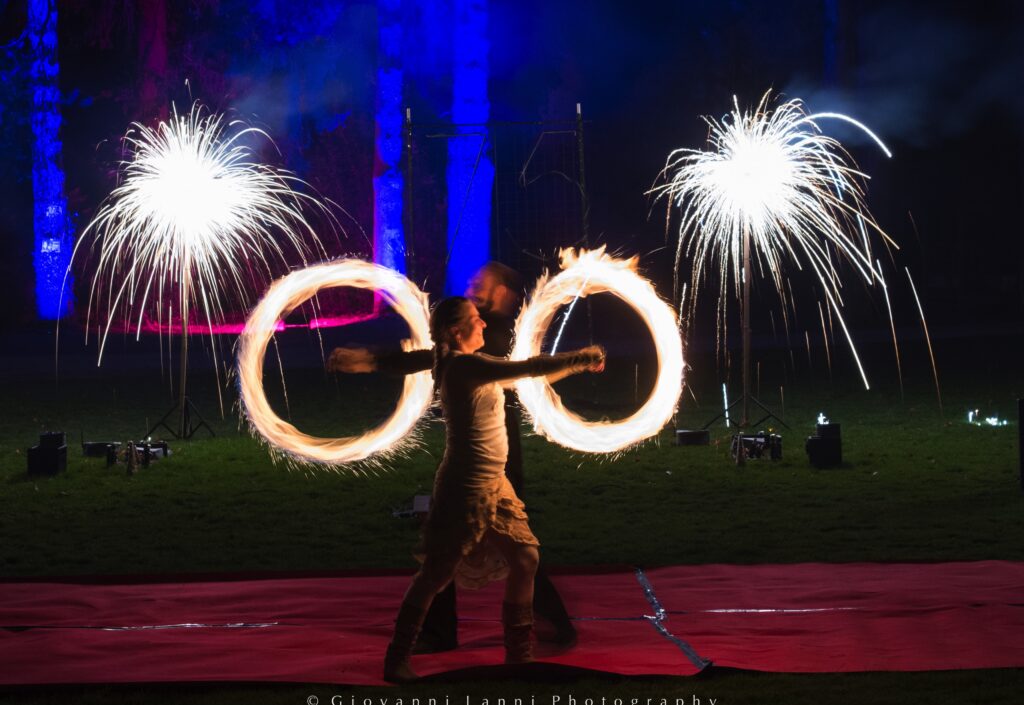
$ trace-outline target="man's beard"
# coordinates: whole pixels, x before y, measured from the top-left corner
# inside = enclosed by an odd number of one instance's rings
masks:
[[[473,301],[479,313],[491,313],[493,310],[493,301],[481,299],[482,298],[473,297]]]

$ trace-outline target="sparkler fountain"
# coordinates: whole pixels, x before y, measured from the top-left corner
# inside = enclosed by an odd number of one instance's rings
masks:
[[[742,396],[732,404],[741,404],[740,430],[750,427],[750,402],[773,414],[751,395],[750,291],[755,249],[760,269],[767,270],[784,308],[786,304],[782,265],[784,258],[808,265],[821,284],[828,306],[836,313],[866,387],[868,383],[840,309],[842,305],[839,273],[833,262],[833,252],[850,262],[867,284],[882,280],[872,263],[866,236],[860,241],[852,235],[869,227],[895,246],[866,210],[863,181],[868,177],[857,169],[839,141],[822,134],[816,120],[830,118],[845,120],[863,130],[891,157],[889,150],[865,125],[838,113],[808,114],[799,100],[791,100],[769,109],[770,93],[765,93],[754,110],[741,111],[736,98],[730,116],[720,121],[708,118],[710,151],[679,149],[669,154],[663,174],[666,180],[651,192],[667,198],[682,210],[675,266],[676,293],[683,254],[693,254],[693,279],[705,274],[706,265],[717,263],[720,282],[718,309],[720,341],[724,333],[725,307],[730,269],[742,314]],[[743,461],[742,443],[736,460]],[[690,302],[692,312],[696,296]]]
[[[291,250],[305,263],[313,245],[322,254],[323,248],[302,210],[310,204],[331,217],[324,203],[291,187],[302,182],[290,173],[258,163],[244,140],[248,135],[269,138],[265,132],[205,111],[196,102],[186,116],[172,109],[172,117],[153,128],[135,123],[124,138],[131,157],[122,164],[121,181],[86,228],[72,255],[72,263],[85,243],[88,251],[98,250],[98,260],[90,291],[86,326],[105,308],[97,365],[101,363],[112,321],[122,312],[130,326],[133,318],[138,340],[150,298],[156,299],[157,319],[163,321],[166,294],[168,323],[172,323],[173,302],[177,303],[181,324],[180,373],[177,403],[149,432],[163,424],[178,437],[188,438],[206,422],[193,426],[190,413],[195,410],[187,394],[187,365],[190,310],[198,306],[212,340],[215,324],[224,316],[226,291],[230,291],[245,306],[248,288],[262,287],[273,278],[274,262],[286,268]],[[177,432],[165,423],[177,409],[180,413]]]

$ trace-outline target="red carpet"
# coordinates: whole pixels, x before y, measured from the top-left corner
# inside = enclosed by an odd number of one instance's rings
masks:
[[[664,623],[669,631],[686,639],[702,655],[720,666],[767,671],[796,672],[908,671],[1024,667],[1024,564],[995,561],[929,564],[810,564],[736,567],[720,565],[664,568],[647,573],[668,616]]]
[[[697,566],[559,576],[555,578],[580,631],[579,646],[563,654],[537,653],[542,661],[627,675],[652,674],[691,675],[707,660],[719,666],[782,672],[817,672],[1024,667],[1024,563],[990,562],[908,565],[851,564],[841,565]],[[390,575],[102,585],[65,583],[0,583],[0,684],[220,681],[275,681],[377,684],[390,626],[409,577]],[[460,593],[460,648],[454,652],[414,657],[414,667],[425,675],[502,662],[499,614],[502,586],[494,584],[484,591]]]

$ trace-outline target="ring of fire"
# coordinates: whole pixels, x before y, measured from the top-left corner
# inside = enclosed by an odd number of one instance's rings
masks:
[[[402,342],[405,349],[433,348],[429,332],[429,313],[427,296],[403,275],[382,266],[358,260],[347,259],[313,266],[296,271],[274,282],[249,317],[239,341],[238,366],[240,393],[244,410],[253,429],[272,446],[299,461],[336,467],[400,448],[431,402],[433,389],[430,371],[405,376],[402,392],[395,411],[380,425],[359,436],[336,438],[319,438],[304,433],[276,415],[270,406],[263,387],[263,367],[266,350],[280,320],[323,288],[346,286],[377,291],[407,323],[410,329],[410,340]]]
[[[515,381],[516,391],[524,408],[532,419],[536,431],[556,443],[577,450],[596,453],[610,453],[622,450],[658,433],[674,413],[681,392],[684,366],[682,344],[676,316],[671,306],[659,297],[650,282],[636,273],[636,258],[620,259],[607,255],[603,247],[592,251],[562,250],[560,254],[562,271],[554,277],[541,277],[517,321],[512,359],[526,359],[540,353],[544,336],[560,307],[570,303],[574,298],[601,293],[610,293],[621,299],[635,311],[649,328],[657,353],[658,369],[653,390],[643,406],[627,418],[613,422],[589,422],[564,407],[559,397],[545,378],[526,378]]]

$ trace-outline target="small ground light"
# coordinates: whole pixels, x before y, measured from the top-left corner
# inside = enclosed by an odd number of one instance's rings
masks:
[[[990,416],[982,417],[978,409],[968,410],[967,417],[968,424],[979,426],[991,426],[996,427],[1007,426],[1009,422],[1007,420],[998,418],[998,416]]]

